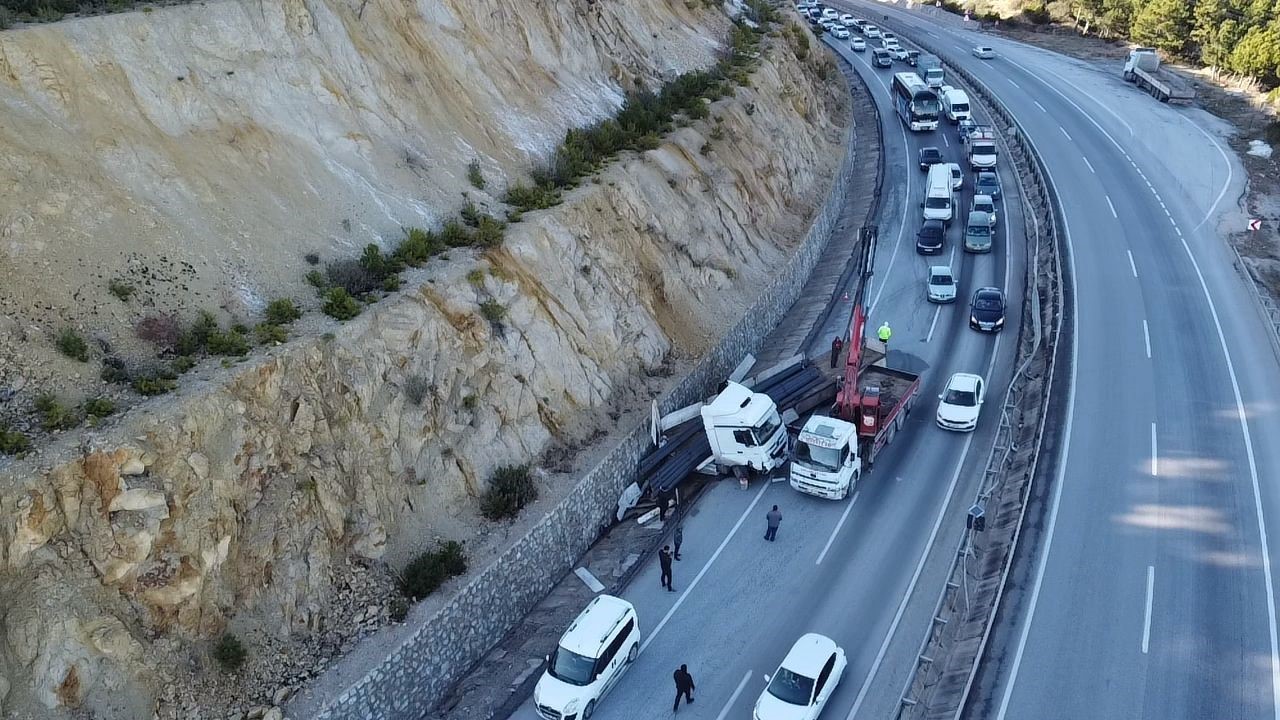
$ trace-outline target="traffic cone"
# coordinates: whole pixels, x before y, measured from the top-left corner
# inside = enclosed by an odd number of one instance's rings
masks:
[[[846,290],[843,294],[842,300],[846,302],[850,300],[849,295],[847,291]]]

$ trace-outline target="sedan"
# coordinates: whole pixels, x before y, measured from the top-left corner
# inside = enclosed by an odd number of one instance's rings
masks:
[[[822,12],[822,18],[827,19],[838,20],[839,14],[835,9],[829,8],[825,8]]]
[[[892,46],[887,49],[893,59],[900,60],[906,60],[908,52],[905,50],[897,46]]]
[[[846,27],[850,27],[854,25],[854,19],[852,15],[846,13],[841,15],[839,19],[842,25]]]
[[[896,34],[886,31],[882,31],[882,39],[887,42],[892,40],[896,45],[897,41],[897,37]]]
[[[927,301],[937,303],[949,303],[956,301],[957,291],[957,283],[950,267],[944,265],[930,266],[927,282]]]
[[[880,37],[880,33],[879,29],[875,25],[868,24],[864,27],[864,31],[867,38],[876,39]]]
[[[999,178],[994,172],[983,171],[978,173],[974,186],[974,193],[980,195],[988,195],[994,200],[999,200],[1001,197],[1001,190]]]
[[[976,127],[976,122],[969,118],[962,118],[958,123],[957,133],[959,138],[962,143],[967,142],[968,136]]]
[[[971,212],[983,212],[988,215],[991,227],[995,227],[998,221],[995,207],[993,199],[988,195],[977,194],[973,197],[971,207]]]
[[[995,57],[995,53],[994,49],[988,46],[978,46],[973,48],[972,52],[975,57],[982,59],[991,59]]]
[[[845,652],[829,638],[815,633],[808,633],[797,640],[774,674],[764,676],[768,684],[758,699],[753,711],[753,720],[816,720],[838,684],[847,665]]]
[[[865,41],[861,38],[855,37],[851,39],[850,44],[851,49],[856,52],[864,52],[867,48]]]
[[[943,394],[939,395],[940,402],[937,410],[936,421],[937,425],[945,430],[970,431],[975,429],[984,399],[985,388],[983,379],[980,375],[965,373],[954,373],[948,381]]]
[[[1000,289],[993,287],[983,287],[975,291],[971,304],[971,314],[969,325],[973,329],[985,332],[1000,332],[1004,326],[1006,306],[1003,293]]]
[[[948,163],[947,165],[950,171],[953,190],[959,190],[963,188],[964,172],[958,163]]]
[[[944,221],[936,219],[924,220],[924,222],[917,234],[916,248],[918,254],[926,255],[939,254],[943,252],[945,241],[945,226]]]
[[[823,18],[819,20],[819,24],[825,31],[831,32],[834,28],[839,27],[836,21],[829,18]]]
[[[943,162],[943,157],[940,149],[935,146],[927,146],[921,148],[918,153],[919,166],[921,171],[927,171],[930,166]]]
[[[830,31],[833,37],[837,39],[846,40],[850,38],[850,34],[847,28],[833,22]]]

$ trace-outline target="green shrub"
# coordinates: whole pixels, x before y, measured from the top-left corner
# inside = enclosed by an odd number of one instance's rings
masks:
[[[484,189],[486,185],[486,181],[483,175],[479,160],[475,159],[470,162],[468,166],[468,178],[473,187],[477,189]]]
[[[443,225],[439,234],[441,241],[448,247],[464,247],[471,244],[471,234],[465,225],[455,220],[449,220]]]
[[[425,262],[431,257],[438,254],[444,250],[445,246],[439,235],[433,232],[414,227],[404,229],[405,237],[397,248],[394,254],[396,258],[408,265],[417,266]]]
[[[472,234],[472,241],[474,245],[484,248],[495,248],[501,245],[505,237],[506,223],[484,214]]]
[[[398,275],[392,274],[383,279],[382,284],[382,289],[387,292],[394,292],[401,288],[402,284],[401,278]]]
[[[329,263],[326,267],[327,289],[336,288],[344,289],[351,296],[361,296],[380,287],[382,277],[365,268],[363,255],[361,260],[342,260]]]
[[[325,314],[342,321],[349,320],[359,315],[361,308],[360,304],[342,287],[334,287],[327,292],[322,309]]]
[[[460,214],[464,224],[472,228],[477,227],[483,214],[473,202],[469,201],[461,209]]]
[[[472,286],[481,287],[484,282],[485,274],[482,269],[477,268],[468,272],[466,279]]]
[[[275,325],[287,325],[301,317],[301,312],[296,306],[291,299],[285,298],[278,298],[270,302],[267,307],[265,312],[266,322]]]
[[[31,443],[28,437],[24,434],[20,432],[11,430],[6,426],[0,424],[0,454],[13,455],[17,455],[25,452],[31,448]]]
[[[100,378],[105,382],[114,383],[122,383],[127,384],[130,380],[128,372],[123,361],[116,357],[108,356],[103,359],[103,367],[100,374]]]
[[[135,287],[131,284],[121,279],[112,279],[108,284],[109,292],[120,300],[127,302],[135,291]]]
[[[269,345],[286,342],[288,338],[288,333],[286,329],[280,325],[264,322],[258,324],[255,328],[255,333],[257,340],[260,345]]]
[[[229,331],[216,331],[209,335],[206,343],[206,347],[209,353],[219,356],[245,356],[250,350],[250,344],[246,334],[237,329]]]
[[[56,346],[63,355],[81,362],[87,362],[89,358],[89,349],[86,342],[73,328],[67,327],[60,332],[56,339]]]
[[[514,207],[521,212],[525,212],[553,207],[561,201],[560,191],[554,186],[549,183],[543,184],[530,184],[516,183],[509,187],[504,197],[504,202]]]
[[[176,389],[176,383],[173,379],[160,374],[144,376],[135,378],[132,383],[133,389],[140,394],[149,397],[168,393]]]
[[[312,270],[307,273],[305,277],[306,282],[322,292],[328,288],[328,281],[325,274],[318,270]]]
[[[380,282],[389,276],[403,269],[403,264],[394,256],[385,256],[377,245],[371,243],[366,246],[359,261],[360,266]]]
[[[506,317],[506,309],[502,304],[493,299],[488,299],[480,304],[481,315],[492,324],[498,324]]]
[[[247,659],[247,651],[243,645],[236,636],[230,633],[225,633],[213,647],[213,656],[215,660],[224,671],[233,672],[239,669]]]
[[[480,508],[483,516],[491,520],[498,520],[515,517],[526,506],[537,499],[538,493],[528,465],[500,467],[490,479],[488,487],[480,498]]]
[[[40,421],[41,427],[48,431],[66,430],[79,425],[81,418],[76,412],[64,406],[51,394],[46,393],[37,397],[35,401],[35,409],[40,415]]]
[[[464,574],[468,568],[463,546],[455,541],[439,542],[436,549],[420,554],[413,559],[406,568],[401,579],[401,592],[412,601],[420,600],[438,589],[450,578]]]
[[[101,397],[96,397],[87,401],[84,405],[84,411],[86,415],[99,418],[109,416],[115,412],[115,405],[111,400]]]
[[[12,26],[14,19],[13,13],[8,7],[0,6],[0,30],[7,29]],[[0,438],[4,437],[0,434]]]
[[[197,364],[197,359],[189,355],[180,355],[171,361],[171,367],[174,372],[178,374],[182,374],[187,372]]]
[[[462,404],[464,408],[469,411],[473,411],[478,405],[478,398],[474,395],[467,395],[462,398]]]

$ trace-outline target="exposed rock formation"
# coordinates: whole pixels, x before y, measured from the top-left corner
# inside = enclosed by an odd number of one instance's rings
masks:
[[[504,248],[478,259],[461,252],[406,276],[406,290],[342,326],[311,320],[315,334],[216,372],[176,394],[140,405],[106,428],[70,437],[33,458],[0,467],[0,596],[4,634],[0,670],[11,706],[58,709],[90,706],[100,718],[150,717],[160,681],[208,669],[200,642],[235,624],[278,639],[318,632],[337,571],[353,557],[402,559],[426,540],[414,527],[452,536],[475,524],[474,498],[493,467],[534,458],[554,442],[583,436],[629,396],[634,377],[674,353],[696,353],[735,315],[799,235],[838,159],[842,96],[778,45],[747,87],[712,108],[717,118],[679,129],[660,148],[619,161],[552,211],[533,213],[510,231]],[[359,242],[390,226],[440,215],[465,181],[465,163],[479,151],[491,171],[514,169],[570,127],[614,108],[633,71],[645,78],[709,61],[724,23],[677,2],[437,0],[418,4],[288,0],[282,5],[225,2],[98,18],[0,35],[0,153],[10,164],[0,262],[29,273],[86,254],[84,244],[65,246],[69,228],[112,247],[205,258],[250,290],[292,268],[297,243],[358,214]],[[477,306],[489,298],[506,308],[500,325],[482,320]],[[420,404],[404,392],[412,377],[430,388]],[[70,310],[73,296],[49,287],[46,300]],[[488,271],[478,285],[465,279],[478,260]]]

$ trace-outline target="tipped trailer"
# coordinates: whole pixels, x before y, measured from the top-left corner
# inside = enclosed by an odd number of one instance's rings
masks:
[[[1196,98],[1196,92],[1193,86],[1175,73],[1162,67],[1158,52],[1153,48],[1142,47],[1131,50],[1123,69],[1123,77],[1125,81],[1135,84],[1162,102],[1191,102]]]

